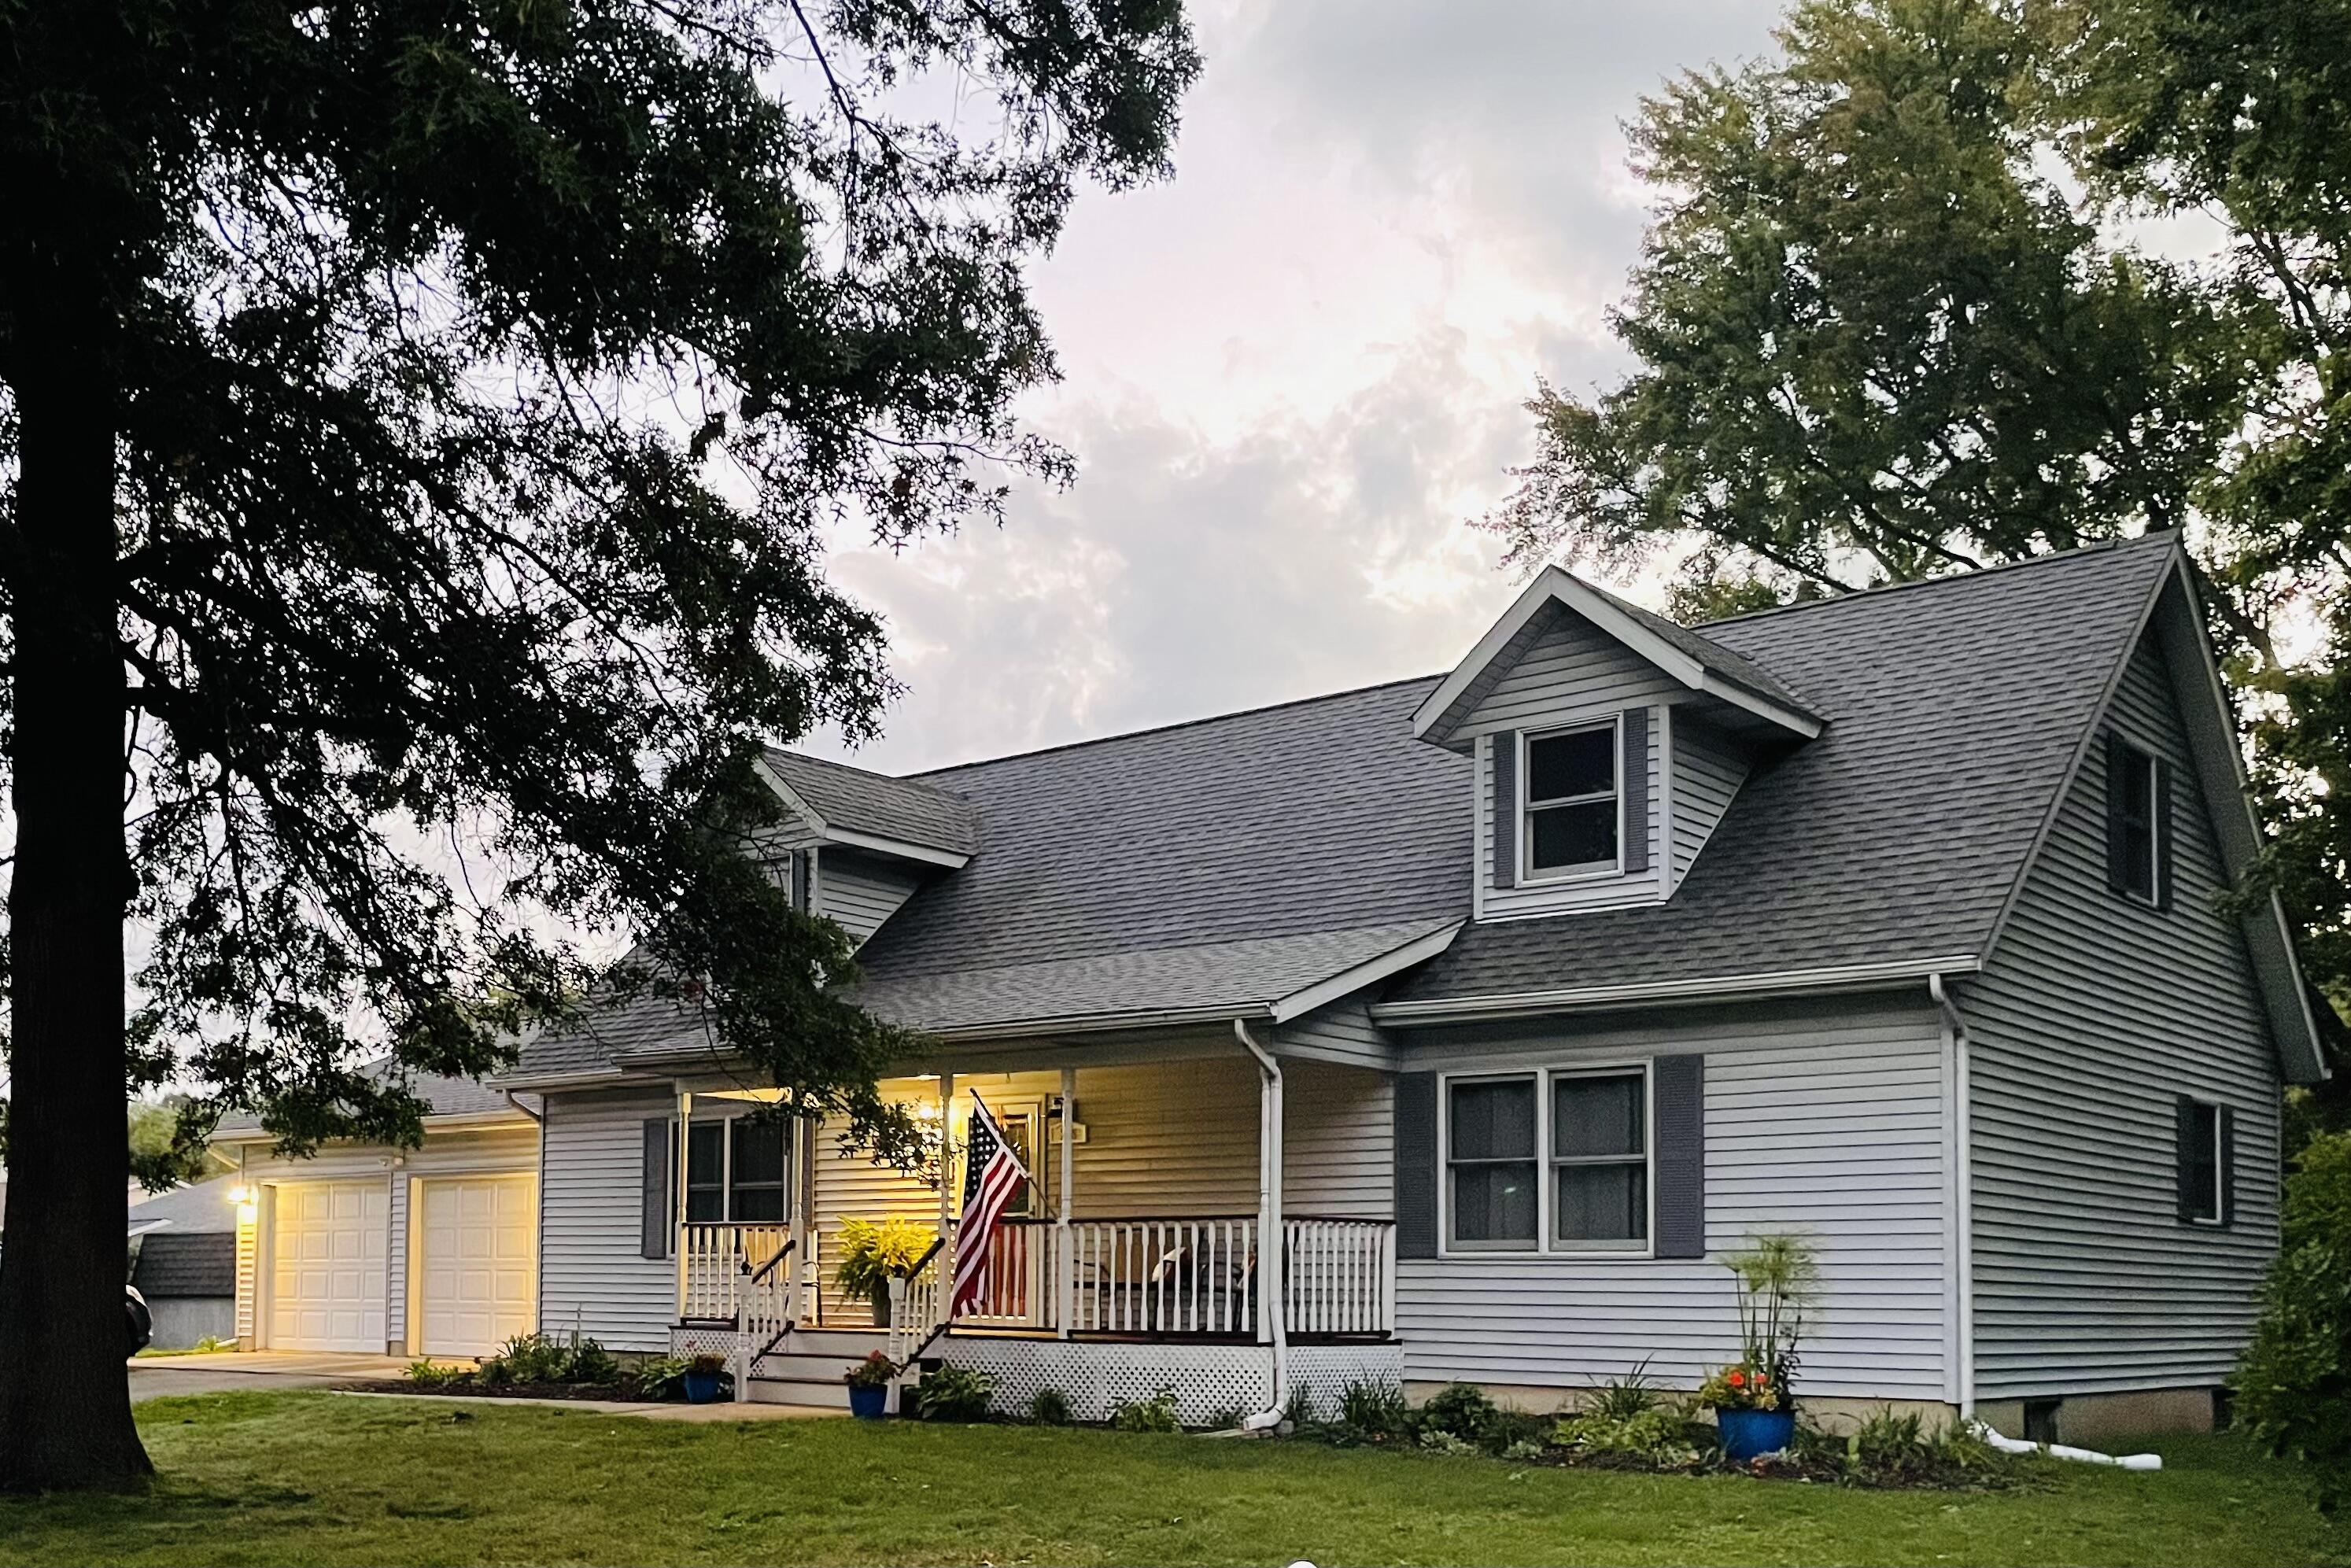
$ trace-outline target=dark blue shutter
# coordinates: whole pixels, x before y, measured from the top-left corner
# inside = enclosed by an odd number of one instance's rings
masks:
[[[1655,1165],[1656,1177],[1655,1254],[1661,1259],[1699,1259],[1706,1256],[1705,1141],[1704,1122],[1704,1056],[1698,1053],[1656,1057],[1653,1064],[1654,1118],[1656,1140]]]
[[[1438,1252],[1438,1175],[1437,1166],[1437,1093],[1434,1072],[1399,1074],[1395,1082],[1394,1151],[1395,1155],[1395,1247],[1397,1258],[1433,1259]]]
[[[658,1259],[669,1256],[670,1232],[670,1185],[668,1179],[669,1119],[651,1118],[643,1121],[641,1206],[641,1253],[647,1259]]]
[[[1518,751],[1518,731],[1505,731],[1491,737],[1493,843],[1493,884],[1499,888],[1514,887],[1517,853],[1518,804],[1516,768]]]
[[[810,902],[810,851],[794,850],[790,856],[790,883],[789,892],[791,905],[796,911],[808,912]]]
[[[1649,709],[1644,706],[1625,710],[1622,720],[1621,780],[1625,841],[1622,847],[1622,867],[1627,874],[1646,873],[1649,868],[1648,733]]]

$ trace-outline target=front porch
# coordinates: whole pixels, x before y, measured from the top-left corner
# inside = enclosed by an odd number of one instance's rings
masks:
[[[840,1372],[865,1347],[904,1364],[943,1360],[992,1373],[1008,1413],[1047,1386],[1064,1394],[1081,1418],[1102,1418],[1115,1404],[1172,1387],[1187,1419],[1263,1408],[1304,1380],[1332,1401],[1350,1380],[1395,1380],[1394,1237],[1388,1167],[1389,1092],[1383,1073],[1305,1061],[1270,1074],[1229,1047],[1222,1055],[894,1080],[884,1089],[939,1129],[943,1185],[841,1155],[828,1128],[795,1128],[782,1218],[691,1219],[677,1228],[678,1343],[724,1352],[754,1375],[739,1381],[747,1396],[771,1379],[791,1396],[837,1403]],[[949,1322],[945,1310],[959,1216],[963,1134],[977,1089],[1035,1178],[993,1240],[981,1297]],[[840,1225],[850,1218],[915,1220],[934,1236],[928,1255],[892,1283],[886,1312],[836,1288]],[[745,1090],[681,1094],[684,1125],[741,1112]],[[707,1181],[698,1212],[680,1174],[679,1213],[708,1212]]]

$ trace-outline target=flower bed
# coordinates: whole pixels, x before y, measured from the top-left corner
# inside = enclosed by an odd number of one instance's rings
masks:
[[[427,1358],[412,1364],[402,1380],[361,1380],[338,1385],[347,1391],[528,1399],[669,1401],[684,1399],[684,1378],[695,1359],[683,1356],[649,1357],[625,1366],[591,1338],[568,1343],[542,1334],[515,1336],[474,1368],[439,1364]]]

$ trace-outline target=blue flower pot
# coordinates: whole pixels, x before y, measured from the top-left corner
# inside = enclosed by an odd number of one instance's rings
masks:
[[[1787,1448],[1794,1437],[1795,1417],[1792,1410],[1718,1409],[1716,1413],[1721,1444],[1726,1457],[1734,1463],[1744,1463],[1759,1456]]]
[[[687,1371],[681,1376],[686,1401],[691,1404],[703,1405],[716,1402],[719,1394],[723,1374]]]
[[[870,1387],[850,1386],[848,1392],[851,1412],[859,1419],[878,1420],[885,1416],[888,1389],[885,1385]]]

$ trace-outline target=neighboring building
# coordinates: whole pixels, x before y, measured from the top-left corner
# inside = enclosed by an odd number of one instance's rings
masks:
[[[1802,1391],[1817,1412],[1901,1402],[2081,1436],[2123,1425],[2202,1424],[2246,1336],[2276,1237],[2282,1086],[2324,1075],[2314,1018],[2274,904],[2238,918],[2214,904],[2259,844],[2187,559],[2164,537],[1683,629],[1550,570],[1452,673],[901,779],[774,751],[767,769],[794,823],[775,845],[776,875],[862,941],[861,1003],[935,1040],[884,1087],[944,1128],[951,1160],[977,1090],[1029,1159],[1039,1187],[1000,1239],[982,1309],[941,1328],[935,1260],[909,1285],[887,1343],[994,1370],[1006,1405],[1055,1385],[1084,1414],[1170,1385],[1190,1416],[1264,1406],[1301,1383],[1327,1406],[1351,1379],[1471,1380],[1541,1407],[1637,1364],[1682,1387],[1738,1351],[1727,1254],[1761,1231],[1801,1230],[1820,1251],[1824,1299],[1804,1350]],[[838,1401],[840,1365],[879,1335],[830,1281],[841,1221],[898,1213],[951,1231],[954,1204],[936,1187],[841,1154],[833,1128],[777,1124],[685,1010],[642,1000],[530,1045],[501,1087],[536,1094],[544,1120],[504,1117],[497,1151],[403,1174],[379,1150],[264,1169],[257,1235],[354,1261],[349,1312],[320,1321],[266,1301],[311,1285],[282,1265],[247,1271],[248,1335],[323,1322],[316,1340],[417,1348],[419,1242],[402,1218],[437,1181],[537,1181],[536,1321],[631,1351],[707,1343],[754,1360],[754,1396]]]
[[[150,1345],[157,1349],[187,1349],[207,1339],[232,1343],[236,1336],[235,1275],[236,1207],[229,1196],[232,1181],[216,1176],[151,1197],[135,1189],[128,1209],[128,1227],[131,1256],[130,1282],[141,1292],[153,1319]]]

